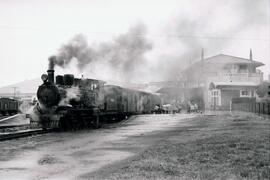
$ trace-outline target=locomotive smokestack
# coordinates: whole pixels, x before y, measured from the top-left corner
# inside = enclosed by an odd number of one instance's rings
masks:
[[[51,56],[49,59],[49,66],[47,71],[48,75],[48,81],[52,83],[54,83],[54,67],[56,60],[56,56]]]
[[[47,69],[48,77],[48,82],[54,83],[54,70],[50,69],[48,71]]]

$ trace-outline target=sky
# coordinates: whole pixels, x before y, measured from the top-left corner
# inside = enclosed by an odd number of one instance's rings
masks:
[[[134,35],[144,41],[152,46],[143,51],[139,61],[135,58],[132,64],[136,70],[129,77],[124,74],[115,74],[116,70],[109,69],[105,66],[94,64],[92,69],[91,63],[83,72],[79,70],[71,63],[69,67],[63,70],[57,66],[56,70],[60,73],[66,72],[70,73],[83,74],[90,78],[118,79],[124,76],[126,81],[132,81],[136,82],[149,81],[167,80],[176,75],[190,62],[199,59],[202,47],[206,58],[221,53],[245,58],[249,58],[249,50],[253,49],[253,58],[266,64],[259,69],[264,72],[264,79],[270,72],[270,0],[204,0],[135,0],[79,0],[73,1],[65,0],[0,0],[0,87],[25,80],[39,77],[46,72],[48,65],[48,57],[58,53],[61,47],[71,41],[74,36],[81,34],[87,39],[88,45],[94,48],[107,43],[111,47],[120,42],[123,34],[127,37]],[[142,30],[132,34],[134,27]]]

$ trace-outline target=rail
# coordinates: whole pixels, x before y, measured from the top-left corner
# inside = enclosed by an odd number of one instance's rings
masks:
[[[17,115],[9,116],[4,116],[0,117],[0,122],[2,122],[15,118],[19,116],[21,114],[15,114]]]
[[[28,124],[21,124],[17,125],[0,125],[0,131],[1,129],[14,128],[22,128],[23,127],[28,128],[31,126]]]
[[[33,136],[34,135],[47,133],[51,131],[51,130],[35,129],[30,129],[32,130],[27,130],[15,132],[9,133],[4,133],[0,134],[0,141],[10,140],[12,139],[16,139],[29,136]]]

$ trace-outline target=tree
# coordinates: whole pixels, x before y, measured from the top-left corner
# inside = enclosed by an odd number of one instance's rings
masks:
[[[261,83],[257,89],[257,91],[256,91],[259,97],[261,98],[269,96],[270,90],[270,83],[268,82],[264,82],[262,83]]]

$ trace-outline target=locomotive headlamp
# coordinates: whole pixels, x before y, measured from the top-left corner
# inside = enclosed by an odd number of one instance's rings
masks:
[[[43,82],[49,81],[48,80],[48,75],[46,74],[42,74],[41,78]]]

